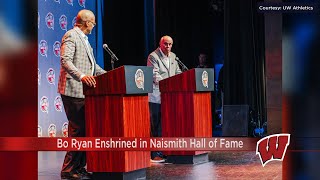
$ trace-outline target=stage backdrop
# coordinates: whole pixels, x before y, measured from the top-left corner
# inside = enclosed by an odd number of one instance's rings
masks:
[[[84,0],[38,0],[38,108],[38,137],[66,137],[68,134],[67,128],[68,124],[60,94],[57,93],[57,86],[60,69],[60,50],[61,40],[64,34],[70,29],[72,29],[78,11],[82,9],[88,9],[92,11],[96,14],[96,1],[92,0],[88,1]],[[94,30],[90,36],[89,34],[89,40],[95,53],[96,51],[96,33]]]

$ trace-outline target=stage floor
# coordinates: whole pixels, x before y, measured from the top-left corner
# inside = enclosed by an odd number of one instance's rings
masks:
[[[147,169],[147,179],[154,180],[163,180],[161,179],[170,180],[202,180],[225,179],[241,179],[245,180],[254,179],[267,179],[278,180],[282,179],[282,162],[277,161],[268,163],[265,167],[262,167],[259,157],[253,152],[230,152],[215,152],[209,153],[210,162],[196,165],[185,165],[163,164],[151,163],[151,167]],[[38,180],[59,180],[61,167],[64,158],[65,152],[38,152]]]

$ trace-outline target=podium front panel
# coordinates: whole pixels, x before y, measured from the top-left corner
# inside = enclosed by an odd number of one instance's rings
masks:
[[[142,66],[131,66],[128,65],[124,66],[125,70],[125,74],[126,94],[141,94],[152,93],[153,89],[152,85],[153,83],[153,69],[152,67]]]
[[[96,88],[88,87],[84,86],[85,100],[86,132],[86,137],[150,137],[150,119],[148,99],[148,93],[152,91],[152,68],[144,66],[121,66],[104,74],[97,76],[96,79],[97,84]],[[146,168],[150,166],[150,152],[146,151],[103,151],[101,152],[87,151],[87,169],[92,172],[106,172],[117,173],[130,172]]]
[[[117,68],[106,73],[101,75],[96,76],[95,79],[97,83],[95,88],[89,87],[85,84],[83,84],[83,91],[85,96],[90,96],[111,95],[124,95],[135,94],[133,95],[150,93],[154,90],[152,89],[153,79],[153,71],[152,67],[142,66],[138,66],[126,65]]]
[[[196,87],[196,89],[197,92],[204,91],[214,91],[214,69],[210,68],[195,68]]]

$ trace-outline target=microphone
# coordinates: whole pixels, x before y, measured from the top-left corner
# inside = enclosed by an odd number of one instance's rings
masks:
[[[175,58],[175,59],[182,68],[182,71],[186,71],[190,69],[186,68],[188,67],[186,66],[182,63],[178,57]]]
[[[113,60],[118,61],[119,60],[116,56],[110,49],[107,44],[103,44],[103,48],[107,51]]]

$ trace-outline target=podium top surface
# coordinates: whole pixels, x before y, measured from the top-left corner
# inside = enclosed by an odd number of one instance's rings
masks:
[[[189,70],[177,75],[170,77],[159,82],[160,86],[160,92],[177,92],[181,91],[198,92],[214,91],[214,69],[212,68],[195,68],[190,70]]]
[[[95,88],[89,87],[84,84],[84,92],[83,90],[85,96],[116,94],[146,94],[152,92],[153,75],[153,71],[152,67],[142,66],[125,65],[117,68],[106,73],[95,77],[97,83]]]

